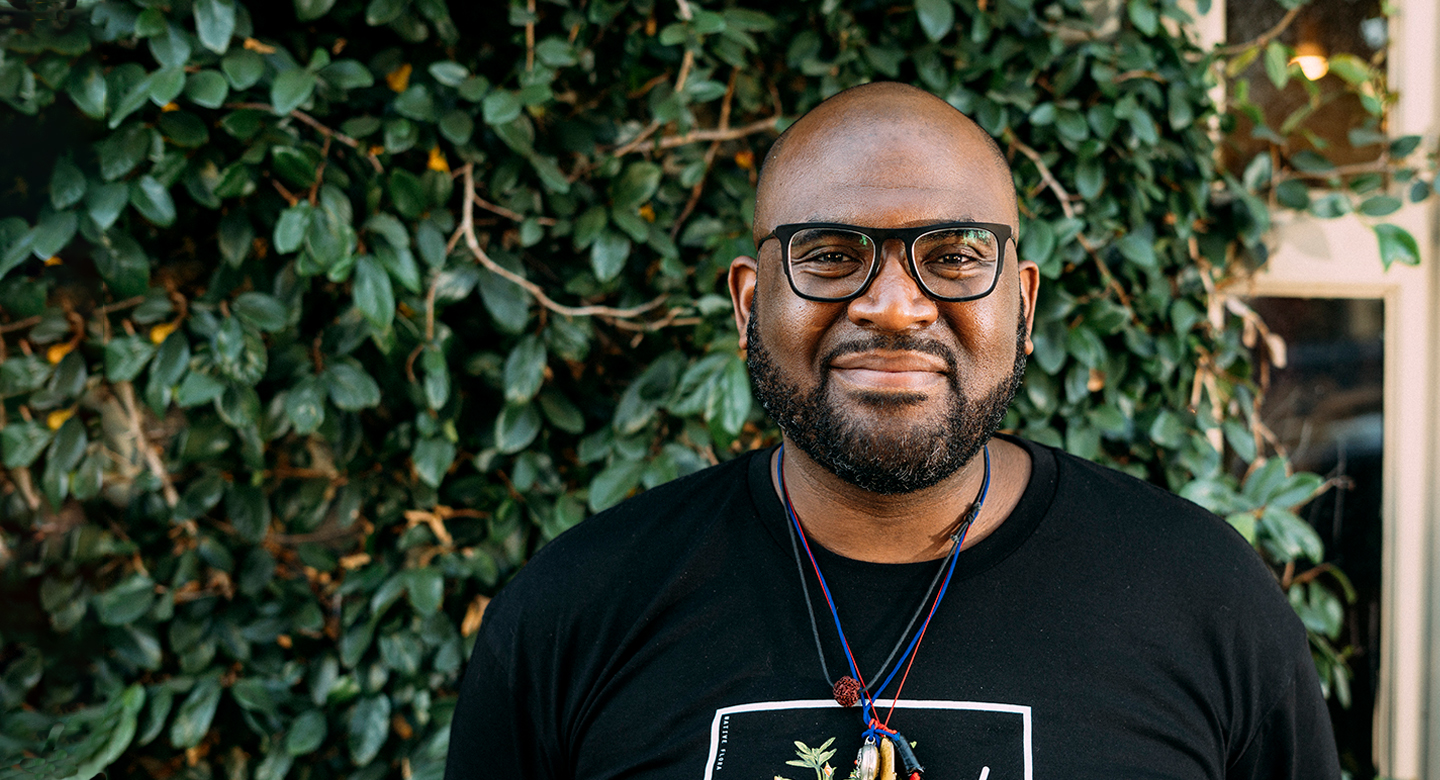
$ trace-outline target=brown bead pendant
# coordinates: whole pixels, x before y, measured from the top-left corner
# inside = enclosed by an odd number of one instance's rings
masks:
[[[844,676],[835,682],[833,688],[833,695],[836,701],[843,707],[852,707],[859,703],[862,687],[859,682],[849,676]]]

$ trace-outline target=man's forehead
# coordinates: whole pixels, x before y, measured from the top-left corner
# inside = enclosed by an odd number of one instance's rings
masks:
[[[778,224],[802,221],[845,221],[856,224],[895,226],[941,221],[975,220],[1014,223],[1014,192],[1008,166],[984,131],[962,114],[932,95],[897,85],[877,85],[855,96],[843,93],[800,119],[776,144],[766,162],[757,201],[757,232],[763,232]],[[898,220],[875,212],[889,209]]]
[[[838,222],[873,227],[903,227],[951,221],[1010,222],[1009,180],[1000,180],[989,165],[947,165],[922,149],[908,158],[884,157],[867,158],[833,154],[814,159],[811,166],[787,166],[762,194],[761,209],[767,230],[778,224],[806,221]]]

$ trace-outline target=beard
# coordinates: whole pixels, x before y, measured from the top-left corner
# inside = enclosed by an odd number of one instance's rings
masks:
[[[758,333],[759,301],[756,297],[747,326],[747,362],[755,397],[785,435],[812,459],[844,481],[869,492],[888,495],[913,492],[933,486],[960,470],[982,449],[998,429],[1022,382],[1026,365],[1025,340],[1026,332],[1023,305],[1017,328],[1015,358],[1010,375],[982,397],[969,398],[958,382],[957,360],[951,350],[939,342],[906,335],[873,335],[839,344],[822,358],[820,384],[808,393],[784,378]],[[928,396],[918,393],[862,393],[858,405],[841,407],[830,395],[831,363],[840,355],[873,350],[897,350],[932,354],[946,361],[949,393],[940,417],[894,433],[872,424],[894,410],[924,402]]]

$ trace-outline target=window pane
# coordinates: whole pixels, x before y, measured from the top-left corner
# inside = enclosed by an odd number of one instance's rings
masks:
[[[1271,368],[1269,388],[1261,416],[1298,469],[1315,472],[1339,483],[1300,511],[1325,540],[1327,559],[1346,573],[1357,590],[1357,603],[1347,608],[1340,644],[1356,648],[1351,660],[1353,702],[1349,709],[1330,704],[1343,764],[1355,780],[1374,779],[1372,724],[1378,682],[1382,538],[1383,386],[1383,302],[1364,299],[1253,298],[1250,304],[1273,332],[1285,339],[1288,363],[1282,368]]]

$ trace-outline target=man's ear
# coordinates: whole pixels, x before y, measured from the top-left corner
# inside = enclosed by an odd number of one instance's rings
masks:
[[[1038,289],[1040,282],[1040,275],[1038,267],[1035,263],[1028,261],[1020,261],[1018,265],[1021,303],[1025,320],[1025,343],[1024,348],[1027,355],[1032,354],[1034,347],[1031,337],[1033,330],[1035,310],[1038,297]]]
[[[757,277],[757,263],[755,259],[747,256],[738,256],[731,262],[728,275],[728,284],[731,296],[734,316],[739,336],[739,345],[741,349],[747,349],[747,326],[752,313],[753,299]]]

